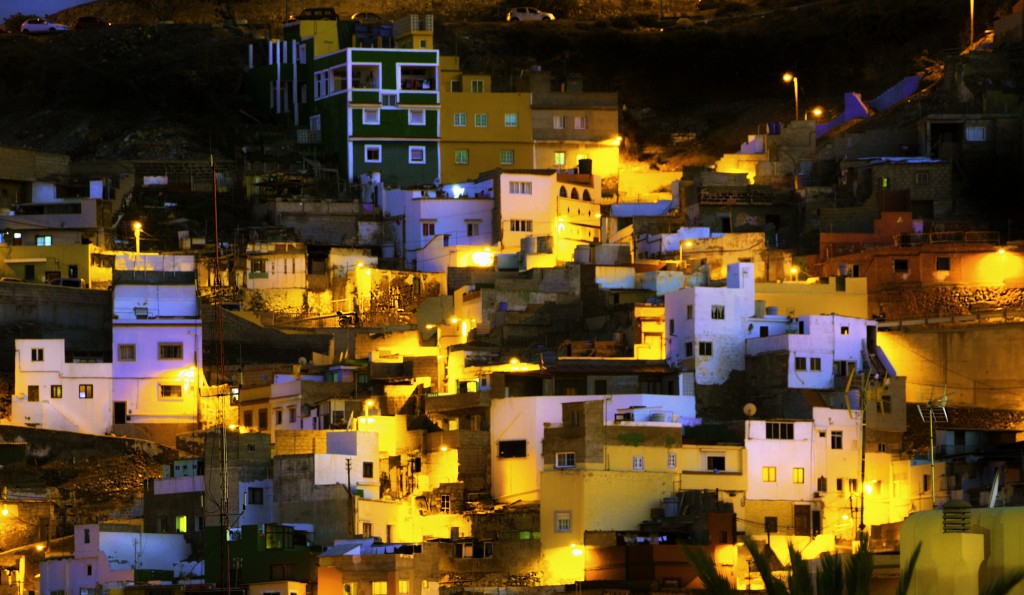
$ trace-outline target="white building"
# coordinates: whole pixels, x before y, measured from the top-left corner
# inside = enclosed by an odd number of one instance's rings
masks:
[[[609,426],[626,421],[630,423],[663,424],[679,428],[681,436],[683,426],[697,425],[695,397],[687,395],[622,394],[514,397],[492,399],[490,412],[491,490],[496,501],[538,501],[540,497],[540,479],[544,466],[542,447],[545,425],[562,423],[562,404],[572,402],[605,400],[604,421]],[[623,420],[620,410],[631,410],[631,419]]]
[[[119,433],[173,445],[177,433],[195,428],[200,421],[199,394],[206,386],[202,368],[202,330],[196,286],[194,259],[190,256],[172,256],[128,254],[116,257],[114,271],[112,347],[113,362],[79,358],[65,352],[63,339],[16,339],[15,390],[12,412],[12,424],[94,434]]]
[[[237,285],[252,290],[263,290],[274,289],[287,290],[292,289],[305,290],[307,269],[305,245],[299,242],[262,242],[246,244],[247,270],[239,273],[247,276]]]
[[[667,328],[667,360],[669,364],[682,369],[693,369],[697,385],[713,385],[725,383],[731,372],[745,369],[745,340],[748,336],[750,320],[755,314],[754,285],[754,266],[750,263],[737,263],[729,266],[726,287],[691,287],[665,294],[665,316]]]
[[[190,560],[191,550],[182,533],[145,533],[130,525],[76,525],[74,537],[74,555],[70,557],[47,558],[40,562],[40,593],[104,593],[112,589],[122,589],[126,586],[136,584],[137,571],[172,571],[174,578],[199,577],[203,576],[203,562]]]

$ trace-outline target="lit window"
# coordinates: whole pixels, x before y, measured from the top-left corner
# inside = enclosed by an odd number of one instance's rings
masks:
[[[408,160],[410,164],[426,164],[426,148],[422,146],[413,146],[409,147],[408,156]]]
[[[158,359],[165,360],[179,360],[183,359],[183,348],[182,343],[160,343],[158,349]]]
[[[793,468],[793,484],[804,484],[804,468],[800,468],[796,467],[797,468]]]
[[[36,246],[52,246],[52,235],[36,235]]]
[[[364,125],[380,125],[380,113],[378,109],[365,109],[362,114],[362,120]]]
[[[555,464],[555,468],[571,468],[575,467],[575,452],[560,452],[556,453]]]
[[[574,119],[574,128],[578,130],[585,130],[587,127],[587,120],[586,116],[575,116]]]
[[[571,511],[556,511],[554,514],[554,528],[555,532],[566,533],[571,531],[571,521],[572,515]]]
[[[398,591],[399,595],[404,595],[409,593],[409,581],[404,579],[398,579]]]
[[[123,344],[118,346],[118,357],[119,361],[136,361],[136,346],[133,344]]]
[[[566,153],[563,151],[556,151],[554,154],[554,166],[565,166],[566,162]]]
[[[969,142],[983,142],[987,140],[986,128],[982,126],[967,126],[965,129],[965,140]]]
[[[504,118],[506,128],[507,127],[518,127],[518,113],[505,113]]]
[[[411,126],[421,126],[426,124],[426,118],[424,110],[410,110],[408,113],[408,124]]]
[[[514,150],[504,149],[500,151],[500,165],[510,165],[514,163]]]
[[[565,129],[566,117],[563,115],[557,115],[553,117],[553,129]]]
[[[763,466],[762,469],[762,482],[776,482],[776,466]]]
[[[439,508],[440,512],[444,514],[449,514],[451,511],[451,496],[447,494],[440,495]]]
[[[371,586],[371,591],[372,595],[388,595],[388,585],[387,581],[372,581]]]
[[[166,385],[160,384],[160,397],[168,399],[182,399],[182,385]]]
[[[644,470],[644,456],[633,456],[632,461],[632,468],[636,471],[640,471]]]
[[[93,399],[93,385],[89,384],[79,384],[79,399]]]
[[[62,385],[51,385],[51,399],[62,399]]]
[[[675,469],[677,466],[677,453],[674,451],[669,451],[667,457],[667,468],[671,469]]]
[[[368,163],[380,163],[382,160],[382,149],[381,145],[368,145],[364,147],[364,160]]]
[[[456,149],[455,154],[455,164],[469,164],[469,149]]]
[[[453,125],[456,127],[465,127],[467,122],[467,114],[464,112],[459,112],[453,114]]]
[[[474,119],[474,123],[475,127],[488,127],[488,114],[475,114]]]

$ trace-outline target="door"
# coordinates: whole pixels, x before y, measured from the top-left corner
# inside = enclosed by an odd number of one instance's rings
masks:
[[[794,505],[794,535],[806,536],[810,535],[810,505]]]
[[[126,402],[120,401],[115,401],[113,404],[113,421],[114,425],[127,423],[127,413]]]

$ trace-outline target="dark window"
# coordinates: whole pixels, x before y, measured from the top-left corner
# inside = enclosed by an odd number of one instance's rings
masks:
[[[526,440],[512,440],[510,441],[499,441],[498,448],[498,458],[521,458],[526,457]]]
[[[39,402],[39,385],[29,385],[27,388],[27,400],[30,402]]]
[[[688,357],[693,357],[693,343],[688,341],[685,345],[685,356]]]
[[[827,492],[827,477],[822,476],[818,478],[817,487],[817,491],[822,492]]]
[[[725,316],[725,305],[712,305],[711,310],[711,319],[724,320]]]
[[[725,471],[726,465],[725,456],[707,456],[707,470],[712,471]]]
[[[766,533],[778,532],[778,521],[777,517],[765,517],[764,521],[765,529]]]
[[[791,440],[794,438],[794,424],[791,422],[766,422],[766,439]]]
[[[31,351],[31,361],[44,361],[44,349],[40,348],[33,348]]]
[[[795,370],[800,371],[805,371],[807,368],[807,362],[805,357],[796,357],[794,361],[795,363]]]
[[[158,354],[159,359],[183,359],[183,348],[181,343],[166,343],[164,344],[160,344]]]
[[[264,504],[264,493],[262,487],[250,487],[248,490],[248,504],[256,505],[260,505]]]
[[[951,271],[951,264],[950,257],[937,257],[936,260],[936,267],[935,267],[937,271]]]
[[[895,273],[904,274],[909,272],[909,261],[906,259],[894,259],[893,264],[893,269]]]
[[[831,434],[831,449],[843,449],[843,436],[841,431],[833,431]]]
[[[373,466],[373,462],[363,462],[363,478],[373,478],[374,476]]]
[[[698,350],[700,356],[707,356],[709,357],[713,355],[712,342],[702,342],[704,341],[698,343]]]

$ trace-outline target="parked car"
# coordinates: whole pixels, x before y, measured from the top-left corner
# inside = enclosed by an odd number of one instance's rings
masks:
[[[110,27],[112,23],[95,16],[85,16],[78,18],[74,26],[75,30],[102,28]]]
[[[366,24],[370,25],[383,23],[384,19],[378,14],[370,12],[359,12],[351,15],[350,20],[351,20],[360,24]]]
[[[506,16],[506,21],[548,21],[555,20],[555,16],[551,13],[545,12],[533,7],[517,7],[511,9]]]
[[[50,285],[68,287],[75,287],[80,288],[84,287],[83,280],[80,278],[55,278],[49,280],[48,283]]]
[[[20,29],[22,33],[48,33],[64,31],[68,31],[68,26],[59,23],[53,22],[43,18],[30,18],[23,22]]]
[[[322,7],[318,8],[306,8],[294,19],[301,20],[338,20],[339,18],[333,7]]]

